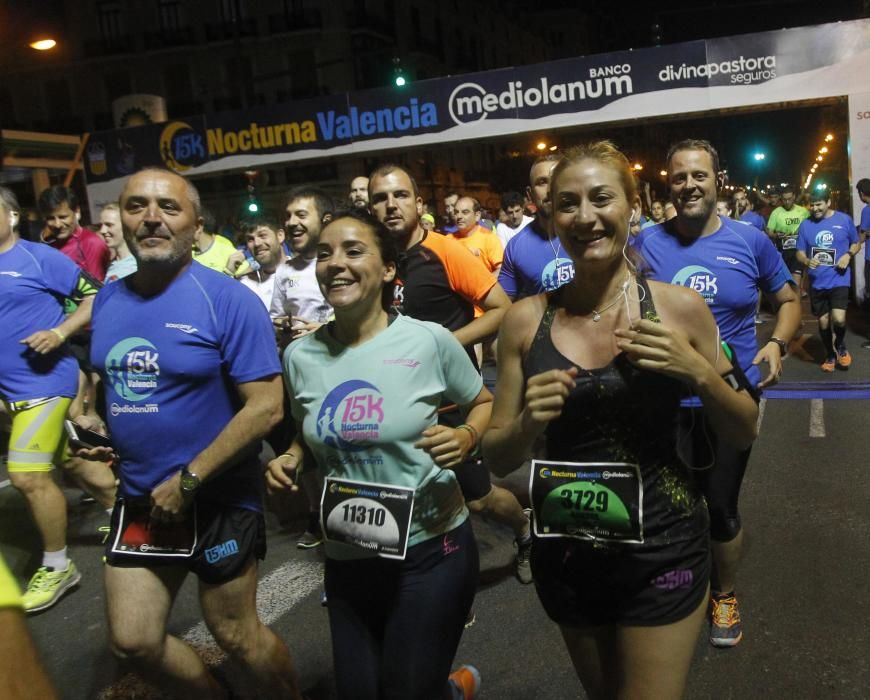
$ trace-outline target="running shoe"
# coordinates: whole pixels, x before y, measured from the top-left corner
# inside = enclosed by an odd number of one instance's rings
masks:
[[[862,343],[861,346],[864,349],[870,349],[870,340],[869,340]]]
[[[525,541],[521,541],[518,537],[515,541],[517,548],[517,552],[515,560],[515,575],[519,582],[523,584],[531,584],[533,581],[533,577],[530,563],[530,559],[532,547],[532,539],[530,533]]]
[[[712,615],[710,635],[710,641],[713,646],[723,648],[732,647],[739,643],[743,636],[742,627],[737,600],[733,593],[720,595],[715,594],[711,597],[712,609]]]
[[[302,534],[297,542],[297,548],[302,549],[309,549],[319,547],[322,543],[322,537],[318,515],[315,513],[309,513],[308,524],[305,532]]]
[[[481,685],[481,677],[479,672],[473,665],[463,665],[456,671],[449,675],[449,680],[454,687],[462,695],[454,694],[457,698],[461,697],[464,700],[474,700],[479,692]]]
[[[38,569],[31,579],[22,597],[22,604],[25,612],[30,613],[47,609],[56,603],[66,591],[78,585],[81,579],[81,575],[71,560],[70,560],[66,569],[59,571],[43,566]]]
[[[850,354],[846,348],[842,348],[837,350],[837,356],[836,360],[837,364],[837,369],[844,370],[848,370],[848,369],[852,362],[852,358]]]
[[[468,629],[473,626],[476,622],[476,615],[474,611],[473,607],[469,609],[464,626],[465,629]]]
[[[821,365],[821,370],[824,372],[834,372],[835,367],[837,362],[836,357],[828,357]]]

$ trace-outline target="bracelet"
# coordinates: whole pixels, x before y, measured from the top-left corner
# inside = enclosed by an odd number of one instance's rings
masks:
[[[471,435],[472,441],[472,445],[469,451],[469,456],[473,456],[477,454],[479,450],[479,434],[476,428],[468,424],[461,424],[455,429],[460,430],[465,430]]]
[[[50,331],[57,335],[57,336],[61,341],[62,342],[66,342],[67,338],[58,328],[51,328]]]
[[[780,350],[781,357],[786,355],[788,350],[788,343],[781,339],[773,336],[768,340],[768,344],[772,342],[778,346]]]
[[[295,458],[297,462],[301,461],[302,457],[298,456],[294,453],[290,452],[285,452],[278,456],[289,456]]]

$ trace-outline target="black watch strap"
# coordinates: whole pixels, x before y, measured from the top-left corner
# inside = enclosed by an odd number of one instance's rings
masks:
[[[781,356],[786,356],[788,348],[788,344],[783,340],[776,337],[771,337],[768,342],[772,342],[778,345],[780,350]]]

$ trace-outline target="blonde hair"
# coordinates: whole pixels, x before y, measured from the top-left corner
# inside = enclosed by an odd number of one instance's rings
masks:
[[[629,159],[609,140],[600,140],[571,147],[564,152],[551,173],[550,183],[551,199],[558,178],[567,167],[583,160],[594,160],[613,168],[619,175],[628,202],[633,205],[638,195],[636,183]]]

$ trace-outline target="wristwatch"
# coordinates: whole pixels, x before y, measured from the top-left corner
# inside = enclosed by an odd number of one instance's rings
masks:
[[[195,474],[191,472],[185,467],[181,470],[180,483],[181,490],[184,495],[190,495],[194,494],[201,484],[200,478]]]
[[[786,355],[788,350],[788,344],[783,340],[776,337],[771,337],[768,342],[768,343],[772,342],[778,345],[779,349],[780,349],[781,357]]]

